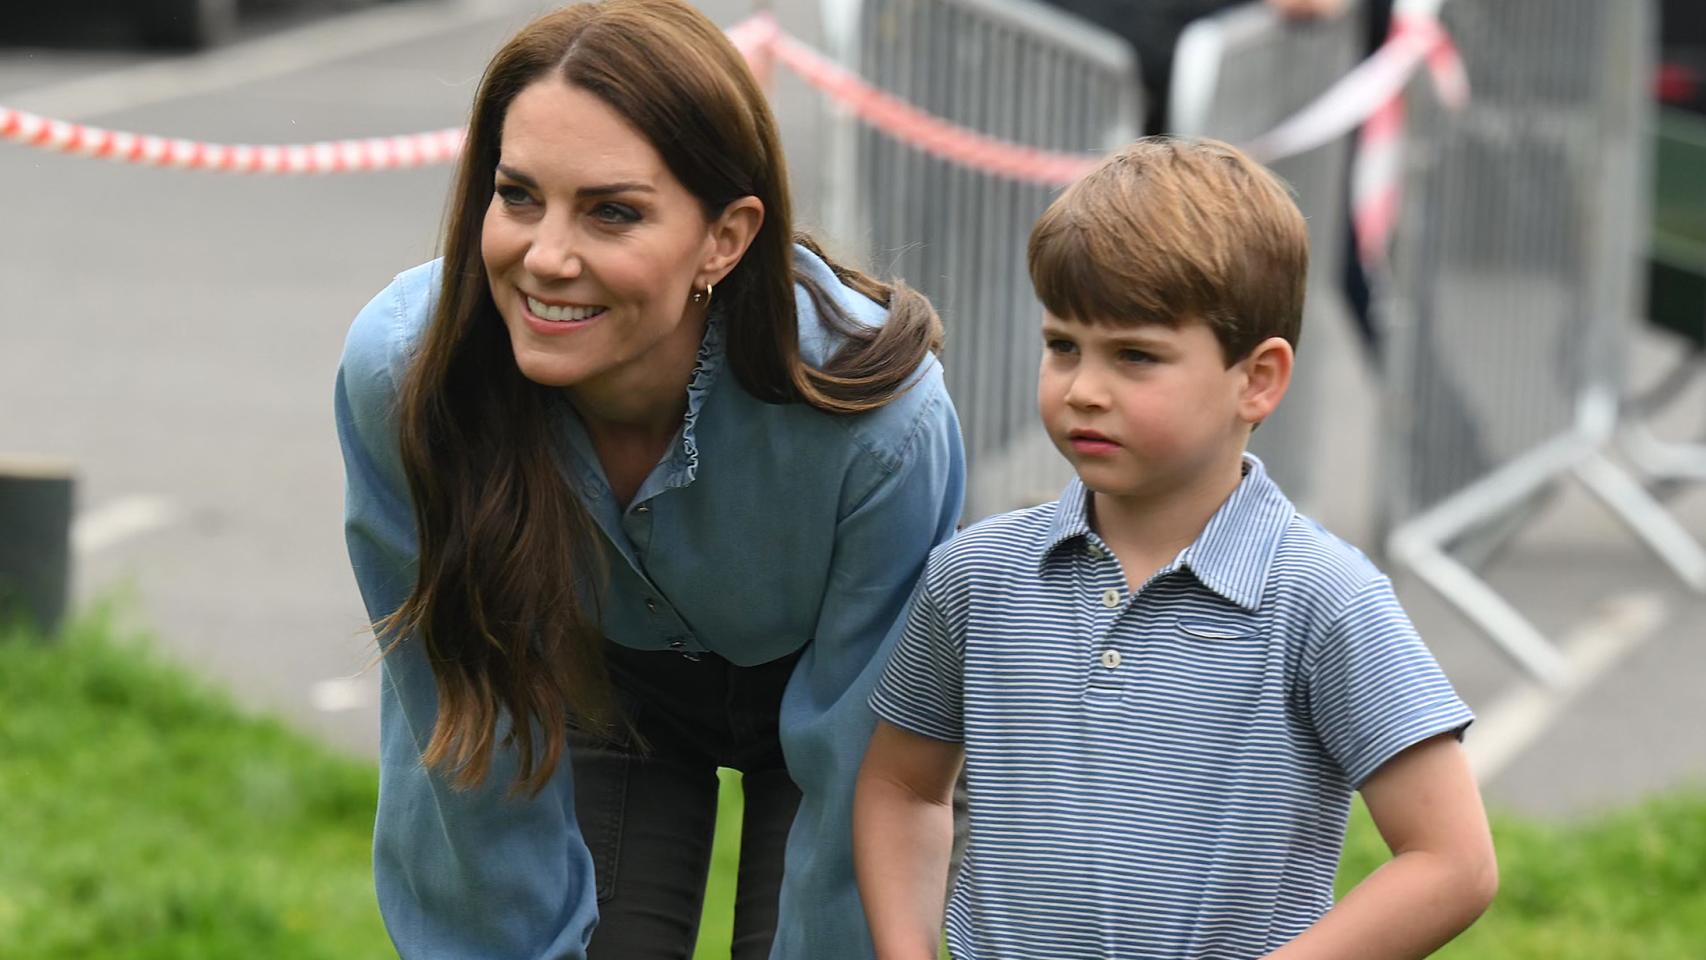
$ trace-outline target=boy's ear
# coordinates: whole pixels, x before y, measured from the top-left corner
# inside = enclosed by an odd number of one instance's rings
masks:
[[[1294,350],[1287,341],[1279,337],[1271,337],[1256,346],[1240,364],[1245,373],[1238,401],[1238,414],[1240,419],[1252,425],[1259,424],[1274,412],[1288,388],[1294,365]]]

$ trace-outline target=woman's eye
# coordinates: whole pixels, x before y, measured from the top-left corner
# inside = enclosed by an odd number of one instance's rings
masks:
[[[640,214],[636,209],[624,204],[607,202],[600,204],[593,209],[592,214],[596,219],[609,224],[626,224],[636,222],[640,219]]]
[[[506,206],[514,207],[529,203],[532,199],[525,188],[511,184],[501,184],[495,187],[495,193]]]

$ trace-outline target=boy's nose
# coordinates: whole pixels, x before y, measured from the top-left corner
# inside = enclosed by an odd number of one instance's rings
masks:
[[[1072,378],[1068,385],[1065,399],[1067,404],[1075,409],[1099,409],[1107,406],[1107,392],[1101,378],[1088,371],[1080,369]]]

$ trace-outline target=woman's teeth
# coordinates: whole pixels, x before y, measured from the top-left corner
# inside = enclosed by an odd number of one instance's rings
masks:
[[[542,319],[555,322],[577,322],[587,320],[604,312],[606,308],[602,306],[590,306],[586,307],[566,306],[561,307],[548,305],[530,296],[525,298],[530,312]]]

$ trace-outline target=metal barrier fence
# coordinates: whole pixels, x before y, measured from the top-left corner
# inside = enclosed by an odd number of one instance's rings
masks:
[[[842,124],[834,150],[843,157],[839,204],[830,208],[830,229],[839,241],[862,246],[880,271],[904,278],[932,298],[947,324],[946,376],[962,420],[970,469],[966,516],[973,518],[1056,497],[1071,471],[1047,440],[1035,410],[1041,308],[1031,287],[1024,255],[1030,227],[1058,192],[1053,186],[1024,183],[972,171],[920,152],[866,126]],[[928,113],[994,137],[1047,150],[1098,154],[1129,141],[1140,131],[1140,92],[1135,56],[1122,41],[1029,0],[867,0],[847,5],[842,26],[828,31],[832,55],[866,79]]]
[[[1180,38],[1175,55],[1168,117],[1174,134],[1216,138],[1236,143],[1253,141],[1310,103],[1361,60],[1363,39],[1360,3],[1352,2],[1339,16],[1307,23],[1290,23],[1266,4],[1253,3],[1193,22]],[[1352,144],[1349,135],[1302,154],[1270,159],[1267,165],[1290,184],[1309,226],[1311,255],[1303,340],[1306,345],[1310,329],[1347,322],[1339,278],[1348,229],[1347,172]],[[1317,480],[1321,373],[1317,353],[1302,345],[1292,388],[1280,408],[1252,437],[1251,448],[1262,457],[1269,472],[1306,511],[1314,512],[1321,492]]]
[[[1452,602],[1523,668],[1542,679],[1561,679],[1566,668],[1555,646],[1462,560],[1464,540],[1509,533],[1527,515],[1526,505],[1565,477],[1575,477],[1612,509],[1688,583],[1706,590],[1706,553],[1632,476],[1603,455],[1619,428],[1624,356],[1638,314],[1636,269],[1645,232],[1644,154],[1650,108],[1646,86],[1654,39],[1651,5],[1645,0],[1447,0],[1441,18],[1461,49],[1474,90],[1469,106],[1455,113],[1438,107],[1420,84],[1412,84],[1404,192],[1385,312],[1388,326],[1385,500],[1389,553]]]
[[[1706,381],[1706,175],[1706,118],[1673,109],[1660,109],[1656,128],[1653,196],[1656,203],[1648,267],[1648,320],[1675,337],[1682,352],[1671,371],[1634,398],[1623,446],[1632,461],[1657,480],[1661,494],[1681,486],[1706,483],[1706,434],[1691,442],[1660,439],[1646,424],[1648,418],[1659,416],[1672,404],[1687,398],[1690,386]]]

